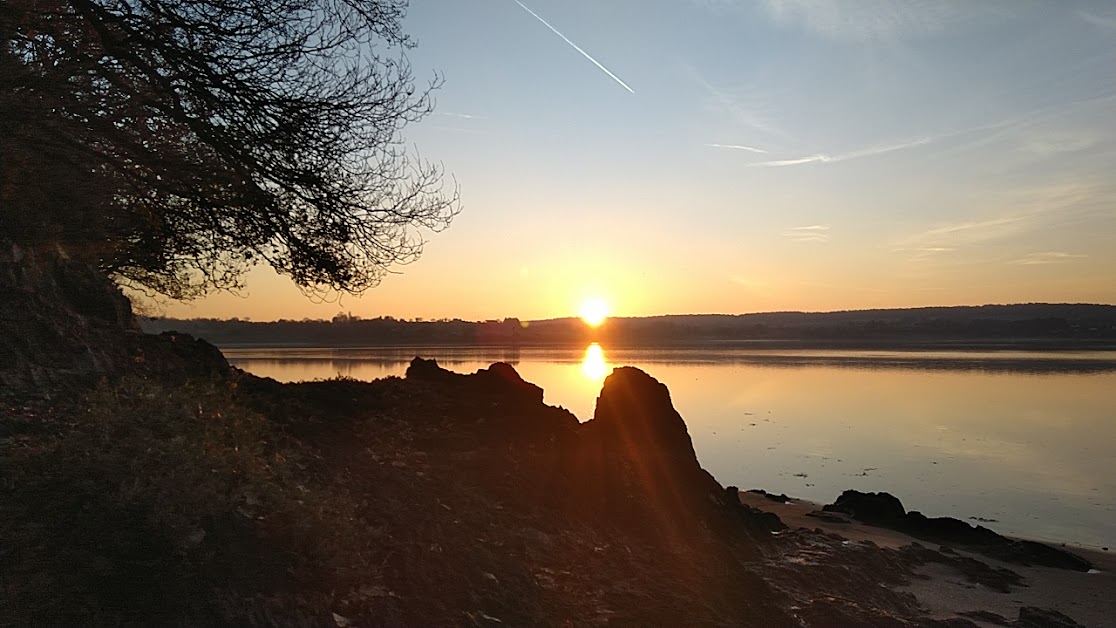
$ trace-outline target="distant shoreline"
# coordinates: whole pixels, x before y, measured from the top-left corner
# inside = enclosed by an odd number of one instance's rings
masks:
[[[1035,352],[1076,351],[1116,351],[1116,339],[985,338],[962,339],[909,338],[892,340],[865,338],[850,338],[845,340],[785,339],[720,339],[632,342],[613,342],[606,338],[588,336],[584,339],[561,341],[493,341],[489,342],[466,340],[458,342],[447,342],[442,340],[385,342],[381,339],[366,343],[328,343],[309,341],[209,341],[222,349],[281,348],[377,349],[416,348],[569,349],[581,349],[594,342],[605,344],[611,350],[667,350],[736,349],[759,350],[890,350],[920,352],[945,351],[1031,351]]]
[[[713,342],[663,345],[621,345],[603,344],[602,348],[611,362],[650,364],[660,361],[679,362],[726,361],[777,366],[798,366],[819,365],[958,370],[968,369],[1035,372],[1106,372],[1116,370],[1116,343],[1106,342],[1073,343],[1059,342],[996,342],[932,343],[901,342],[883,343],[860,342],[824,343],[807,341]],[[417,356],[438,358],[445,353],[481,354],[485,360],[516,362],[521,352],[571,352],[571,360],[579,360],[587,345],[570,343],[500,345],[425,343],[350,345],[247,343],[224,343],[217,346],[231,359],[265,359],[260,355],[242,355],[246,353],[268,353],[331,352],[330,360],[388,360],[404,363]],[[320,359],[323,355],[284,355],[275,359]],[[865,352],[888,352],[884,355],[864,355]],[[1015,353],[1037,354],[1019,356]],[[390,354],[373,357],[377,353]]]
[[[329,320],[284,320],[268,322],[209,319],[140,319],[141,326],[148,334],[174,331],[193,335],[219,346],[302,346],[335,347],[418,346],[583,347],[595,341],[612,348],[695,348],[747,347],[756,349],[983,350],[1116,350],[1116,306],[1072,304],[1025,304],[1015,305],[812,313],[789,312],[734,315],[690,315],[608,319],[596,327],[576,318],[524,321],[514,318],[481,321],[366,318],[342,313]]]

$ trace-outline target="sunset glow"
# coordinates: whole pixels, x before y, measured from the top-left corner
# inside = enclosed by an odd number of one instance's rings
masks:
[[[609,310],[607,303],[601,299],[595,298],[584,301],[579,310],[579,315],[589,326],[594,327],[601,325],[608,316]]]
[[[1112,303],[1116,274],[1116,178],[1116,154],[1115,3],[1033,3],[938,3],[877,3],[791,0],[657,3],[523,0],[505,3],[410,3],[406,27],[420,45],[407,55],[416,76],[444,75],[434,112],[400,134],[405,146],[414,146],[460,182],[464,212],[445,232],[411,234],[429,241],[417,263],[393,268],[378,287],[361,295],[307,299],[291,281],[262,265],[245,278],[246,289],[185,303],[169,301],[148,308],[167,317],[269,320],[330,319],[341,311],[365,318],[542,320],[579,314],[583,299],[605,299],[613,316],[842,310],[1033,302]],[[516,69],[507,69],[507,50],[516,50]]]

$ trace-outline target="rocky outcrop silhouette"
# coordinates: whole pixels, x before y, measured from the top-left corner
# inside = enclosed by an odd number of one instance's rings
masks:
[[[141,333],[129,300],[111,280],[91,264],[68,257],[62,249],[32,250],[13,245],[0,249],[0,394],[49,398],[82,391],[104,379],[112,381],[125,374],[151,379],[170,385],[179,385],[192,378],[229,377],[233,371],[219,350],[211,344],[188,335],[168,332],[156,336]]]
[[[896,530],[917,538],[955,545],[997,559],[1024,565],[1038,565],[1087,572],[1093,565],[1087,560],[1070,552],[1033,541],[1010,539],[982,526],[975,526],[951,517],[928,517],[917,511],[907,512],[899,499],[885,492],[868,493],[848,489],[842,493],[833,504],[824,505],[822,511],[845,513],[864,523]]]
[[[28,394],[49,397],[79,385],[87,385],[122,372],[130,363],[129,336],[139,333],[129,301],[103,274],[88,264],[70,259],[61,250],[33,250],[11,245],[0,250],[0,390],[13,395]]]
[[[529,405],[543,403],[543,388],[525,381],[511,365],[503,362],[494,363],[486,369],[481,369],[470,375],[459,374],[442,368],[438,365],[436,360],[417,357],[412,360],[406,372],[407,379],[424,380],[444,386],[453,387],[472,396],[486,396],[498,399],[502,402]]]
[[[699,464],[685,423],[673,406],[667,387],[640,370],[632,367],[616,368],[606,379],[597,402],[593,419],[580,426],[580,437],[570,453],[568,469],[574,485],[584,486],[583,505],[597,512],[606,512],[636,527],[650,527],[666,535],[684,535],[703,525],[711,508],[725,506],[724,489]]]

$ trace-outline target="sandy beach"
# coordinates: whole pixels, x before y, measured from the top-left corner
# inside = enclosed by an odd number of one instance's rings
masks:
[[[990,615],[983,619],[973,611],[991,612],[1009,621],[1018,617],[1021,607],[1035,607],[1057,611],[1087,626],[1112,626],[1116,623],[1116,557],[1112,553],[1084,548],[1064,547],[1094,564],[1095,568],[1088,573],[1062,569],[1011,564],[954,548],[956,554],[974,559],[994,568],[1006,569],[1021,575],[1023,586],[1012,586],[1005,592],[969,581],[953,567],[940,564],[927,564],[916,570],[916,575],[924,577],[896,590],[912,593],[931,617],[941,619],[964,617],[982,626],[1002,626]],[[938,546],[893,530],[864,524],[839,514],[827,512],[820,518],[822,504],[792,498],[782,504],[756,492],[741,491],[740,498],[745,505],[775,514],[790,528],[818,529],[843,537],[852,543],[871,542],[878,546],[896,549],[915,542],[932,548]]]

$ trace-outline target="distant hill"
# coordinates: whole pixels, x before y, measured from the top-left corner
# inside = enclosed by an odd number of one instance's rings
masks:
[[[238,320],[145,318],[140,321],[145,332],[175,331],[200,337],[220,346],[253,345],[288,346],[475,345],[535,345],[578,344],[594,340],[617,345],[667,346],[744,342],[856,346],[884,344],[999,343],[1032,342],[1041,344],[1110,348],[1116,345],[1116,306],[1091,304],[1029,304],[934,307],[823,312],[774,312],[733,315],[715,314],[614,318],[594,330],[575,317],[523,322],[514,318],[476,322],[459,320],[409,321],[385,317],[366,319],[341,314],[329,320],[255,322]]]

